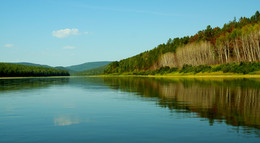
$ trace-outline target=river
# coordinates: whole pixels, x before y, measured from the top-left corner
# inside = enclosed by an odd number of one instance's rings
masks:
[[[260,79],[230,78],[173,78],[109,77],[66,77],[58,78],[33,78],[11,79],[0,79],[0,143],[30,142],[34,143],[57,142],[69,143],[76,142],[158,142],[238,142],[260,142]]]

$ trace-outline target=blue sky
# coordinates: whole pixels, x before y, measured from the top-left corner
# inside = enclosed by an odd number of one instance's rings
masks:
[[[222,27],[224,23],[231,21],[236,16],[238,20],[241,16],[250,17],[260,8],[260,0],[188,0],[184,1],[176,0],[77,0],[0,0],[0,62],[31,62],[41,64],[47,64],[53,66],[66,66],[95,61],[109,61],[120,60],[154,48],[159,44],[166,42],[170,38],[180,37],[194,34],[208,25]]]

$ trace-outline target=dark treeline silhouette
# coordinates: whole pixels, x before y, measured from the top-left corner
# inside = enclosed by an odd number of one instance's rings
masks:
[[[198,31],[195,35],[191,36],[187,36],[180,38],[169,39],[166,43],[161,44],[149,51],[144,52],[132,57],[118,61],[113,62],[108,66],[104,72],[105,74],[116,73],[122,73],[144,71],[150,70],[151,71],[158,69],[162,67],[169,66],[170,68],[175,67],[181,68],[184,65],[190,65],[194,66],[203,65],[208,65],[223,64],[235,62],[253,62],[260,61],[260,14],[258,10],[251,18],[241,17],[238,21],[236,18],[228,23],[224,24],[222,28],[216,27],[212,28],[209,24],[205,30]]]
[[[17,64],[5,63],[0,63],[0,77],[19,77],[36,76],[68,76],[70,75],[68,71],[64,70],[61,70],[53,68],[37,66],[21,65]]]

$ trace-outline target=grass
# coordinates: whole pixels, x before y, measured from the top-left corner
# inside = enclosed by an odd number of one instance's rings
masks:
[[[160,68],[153,71],[146,70],[142,71],[129,72],[125,73],[114,73],[111,75],[144,75],[165,76],[163,75],[170,76],[195,76],[193,75],[200,76],[223,76],[223,75],[227,76],[231,76],[256,75],[260,75],[260,62],[241,62],[239,63],[230,63],[215,65],[201,65],[197,66],[187,65],[183,65],[183,67],[179,69],[175,67],[171,68],[167,66],[163,67]]]
[[[203,78],[212,77],[212,78],[214,77],[219,78],[217,77],[232,78],[260,78],[260,71],[258,71],[258,74],[245,74],[227,73],[220,72],[206,73],[196,73],[198,74],[190,73],[181,73],[177,72],[165,74],[163,75],[159,74],[151,75],[138,75],[120,74],[115,75],[117,74],[100,75],[96,75],[95,77],[157,77],[172,78],[176,78],[180,77],[191,78],[201,77]]]

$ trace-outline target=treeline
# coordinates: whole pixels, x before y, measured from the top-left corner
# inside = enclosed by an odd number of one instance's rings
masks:
[[[0,63],[0,77],[19,77],[36,76],[68,76],[70,75],[68,71],[64,70],[62,70],[46,67],[36,66],[22,65],[18,64],[4,63]]]
[[[77,76],[92,75],[102,75],[104,71],[107,67],[107,65],[102,66],[97,68],[95,68],[88,70],[86,70],[78,72],[73,72],[70,74]]]
[[[142,71],[138,71],[126,73],[123,74],[132,75],[163,75],[171,73],[185,74],[186,73],[192,74],[203,73],[211,73],[216,72],[231,73],[244,74],[248,74],[252,73],[256,71],[260,71],[260,62],[241,62],[239,63],[229,63],[217,65],[204,65],[194,66],[186,64],[181,68],[179,69],[175,67],[170,68],[169,66],[162,67],[152,71],[150,70]]]
[[[202,30],[192,36],[186,36],[186,37],[170,39],[165,43],[159,45],[155,48],[149,51],[144,52],[138,55],[119,61],[114,62],[109,65],[104,72],[106,74],[114,73],[137,72],[141,71],[152,70],[152,71],[165,66],[182,68],[186,64],[194,66],[203,65],[223,64],[237,62],[249,62],[260,61],[260,14],[258,10],[251,18],[241,17],[238,21],[236,18],[228,23],[224,24],[222,28],[217,27],[213,28],[209,25],[205,30]]]
[[[260,62],[242,62],[238,63],[228,63],[215,66],[203,65],[196,66],[188,65],[184,65],[180,71],[178,72],[183,73],[200,73],[209,72],[207,73],[214,72],[218,72],[220,71],[224,73],[235,73],[244,74],[248,74],[255,71],[259,71],[260,69]]]

